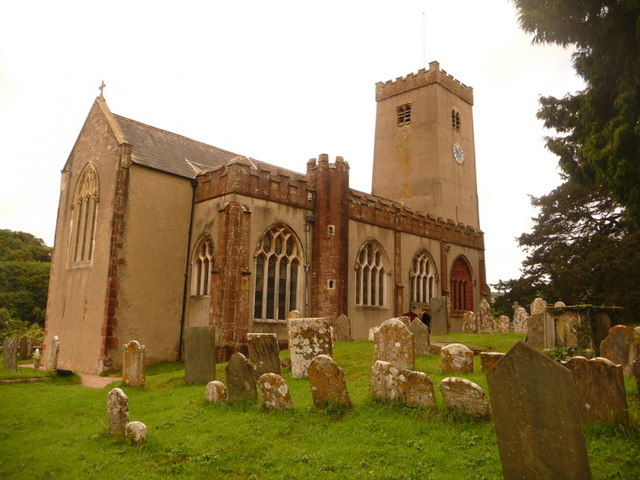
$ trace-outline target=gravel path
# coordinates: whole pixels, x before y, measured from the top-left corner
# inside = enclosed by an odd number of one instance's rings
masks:
[[[81,379],[81,385],[91,388],[103,388],[113,382],[121,381],[123,377],[119,376],[103,376],[91,374],[80,373],[76,372]],[[20,364],[19,367],[22,368],[29,368],[33,369],[33,364]]]

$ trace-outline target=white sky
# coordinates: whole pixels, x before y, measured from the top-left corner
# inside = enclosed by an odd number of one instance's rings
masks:
[[[307,160],[321,153],[344,157],[351,165],[351,187],[370,192],[375,114],[374,84],[414,72],[436,59],[448,73],[474,88],[474,120],[481,221],[485,236],[488,283],[518,277],[523,254],[513,239],[531,228],[533,212],[527,194],[542,195],[558,184],[557,159],[543,148],[543,125],[535,118],[539,95],[561,95],[583,88],[571,69],[570,53],[557,47],[534,46],[518,26],[513,5],[507,0],[292,1],[180,1],[8,0],[0,3],[0,228],[30,232],[52,246],[57,212],[60,172],[104,79],[106,102],[115,113],[210,144],[304,173]]]

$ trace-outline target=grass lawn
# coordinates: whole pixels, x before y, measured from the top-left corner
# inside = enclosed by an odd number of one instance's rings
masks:
[[[184,369],[181,363],[164,364],[147,368],[147,386],[143,388],[122,387],[129,397],[130,419],[143,421],[149,427],[149,440],[144,446],[132,447],[122,439],[109,437],[106,433],[107,392],[120,383],[115,383],[104,389],[90,389],[74,383],[73,377],[29,384],[0,385],[0,478],[33,479],[138,478],[283,479],[475,479],[502,479],[501,468],[492,422],[468,419],[445,411],[437,386],[444,375],[439,374],[439,356],[418,357],[416,369],[428,372],[436,387],[438,408],[428,410],[395,404],[381,404],[371,400],[369,390],[369,373],[373,358],[373,344],[361,341],[336,344],[334,358],[344,368],[354,409],[346,412],[325,413],[314,411],[308,380],[292,379],[288,371],[283,374],[288,383],[295,409],[284,412],[265,412],[255,405],[218,406],[205,403],[204,386],[190,386],[183,383]],[[595,424],[585,427],[589,456],[594,479],[640,479],[640,403],[635,382],[628,379],[627,390],[632,417],[630,425]],[[523,337],[515,334],[447,335],[457,341],[504,351]],[[476,356],[476,373],[462,376],[488,388]],[[224,367],[217,365],[217,378],[225,382]]]

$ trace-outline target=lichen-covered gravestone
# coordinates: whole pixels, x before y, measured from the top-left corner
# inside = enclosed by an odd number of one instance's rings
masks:
[[[253,401],[257,401],[257,397],[255,368],[248,361],[242,353],[236,352],[230,358],[228,364],[225,369],[227,384],[227,397],[228,403],[232,403],[243,400]]]
[[[4,340],[4,346],[3,350],[4,360],[4,367],[6,371],[13,372],[17,371],[18,342],[18,338],[14,337],[6,337]]]
[[[289,318],[288,323],[289,344],[291,359],[291,372],[293,378],[306,378],[309,364],[317,355],[325,354],[331,356],[333,352],[332,345],[330,319],[326,317],[322,318]]]
[[[129,439],[132,445],[138,445],[142,444],[146,442],[148,433],[148,429],[146,425],[142,422],[138,421],[134,421],[126,424],[125,429],[125,437]]]
[[[45,353],[46,355],[45,368],[49,371],[53,372],[57,372],[58,357],[60,348],[60,341],[58,335],[54,336],[46,347]]]
[[[205,392],[206,398],[208,402],[218,404],[222,404],[226,403],[227,399],[227,395],[225,386],[222,382],[214,380],[208,383],[206,387]]]
[[[570,358],[564,365],[572,372],[575,385],[579,411],[583,422],[596,422],[625,421],[627,417],[627,404],[622,367],[605,358],[598,357],[590,360],[581,356]]]
[[[288,386],[282,376],[274,373],[265,373],[259,377],[258,382],[262,397],[264,408],[271,410],[283,410],[293,408],[293,406],[289,391]]]
[[[414,351],[415,355],[423,356],[430,355],[430,341],[429,328],[416,316],[409,326],[409,330],[413,335]]]
[[[496,352],[480,352],[481,370],[482,372],[486,372],[496,364],[504,355],[504,353]]]
[[[409,404],[417,405],[426,408],[435,406],[435,398],[433,384],[427,373],[403,369],[399,369],[391,363],[378,360],[374,364],[371,369],[371,390],[374,397],[381,401],[392,401],[396,400]]]
[[[479,385],[467,379],[455,377],[447,377],[441,381],[439,387],[445,404],[449,409],[480,419],[486,419],[490,417],[490,410],[488,401],[485,393]]]
[[[145,366],[144,362],[145,354],[145,347],[135,340],[132,340],[125,345],[123,349],[122,381],[124,385],[138,387],[145,386]]]
[[[185,374],[185,382],[191,384],[198,384],[207,383],[215,379],[216,356],[215,345],[215,330],[213,326],[191,326],[184,329],[184,352]]]
[[[509,317],[505,315],[502,315],[498,318],[497,323],[497,332],[500,333],[508,333],[510,330],[510,321]]]
[[[473,351],[464,345],[455,343],[444,346],[440,351],[441,362],[440,363],[440,369],[442,373],[452,372],[463,373],[472,373],[474,368],[473,362],[474,358]]]
[[[281,367],[279,355],[279,349],[276,334],[272,333],[247,333],[249,360],[255,368],[256,376],[258,378],[265,373],[272,373],[281,374]]]
[[[512,324],[513,332],[518,333],[527,333],[527,321],[528,315],[526,311],[523,307],[517,307],[514,312],[513,320]]]
[[[490,305],[487,300],[483,298],[478,305],[477,314],[478,333],[491,333],[493,329],[493,323],[492,310]]]
[[[392,318],[382,323],[374,336],[376,360],[380,360],[392,363],[398,368],[403,369],[413,369],[415,362],[415,355],[413,334],[409,330],[403,322],[396,318]]]
[[[308,374],[314,406],[319,409],[325,408],[329,404],[340,404],[348,408],[352,407],[348,393],[343,370],[329,355],[317,355],[311,362],[308,369]]]
[[[505,480],[538,480],[542,479],[565,480],[591,480],[591,475],[571,371],[522,341],[518,342],[487,374],[493,419]]]
[[[475,313],[471,311],[465,311],[463,315],[462,328],[464,333],[478,333],[478,327]]]
[[[128,396],[119,388],[115,388],[109,391],[107,404],[108,408],[108,428],[111,435],[119,436],[125,434],[125,428],[129,420]]]
[[[541,314],[545,312],[547,307],[547,303],[544,299],[540,298],[535,298],[531,305],[531,316]]]
[[[630,328],[623,325],[616,325],[611,328],[607,337],[600,343],[600,356],[608,359],[615,363],[622,365],[624,375],[628,376],[632,375],[632,366],[635,359],[640,348],[637,344],[633,332]]]

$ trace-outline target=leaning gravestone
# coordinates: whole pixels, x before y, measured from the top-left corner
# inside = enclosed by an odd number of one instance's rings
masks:
[[[287,384],[282,376],[274,373],[266,373],[258,378],[258,384],[261,391],[262,399],[264,407],[269,410],[282,410],[294,408],[292,402]]]
[[[335,319],[334,324],[334,333],[336,342],[348,342],[352,340],[351,336],[350,325],[350,320],[345,314],[341,314]]]
[[[277,339],[275,333],[247,333],[249,359],[255,368],[256,378],[259,378],[262,374],[271,372],[272,373],[281,374],[281,367],[279,355],[279,349]]]
[[[4,347],[3,351],[4,359],[4,367],[6,371],[13,372],[17,372],[18,343],[19,339],[15,337],[6,337],[4,341]]]
[[[402,321],[396,318],[392,318],[382,323],[379,329],[375,334],[374,338],[375,344],[375,354],[376,360],[380,360],[392,363],[398,368],[403,369],[413,369],[415,362],[415,355],[413,335]]]
[[[135,340],[132,340],[124,346],[123,352],[122,381],[124,385],[136,387],[140,387],[145,385],[145,366],[144,362],[145,354],[145,347]]]
[[[413,334],[414,346],[414,354],[422,356],[430,355],[430,342],[429,329],[417,316],[411,323],[408,330]]]
[[[444,346],[440,351],[441,362],[440,363],[440,369],[442,373],[452,372],[465,373],[472,373],[474,368],[474,358],[473,351],[464,345],[455,343]]]
[[[467,379],[455,377],[446,377],[440,383],[439,388],[441,392],[445,406],[451,410],[458,412],[480,419],[488,419],[490,416],[490,410],[488,401],[485,393],[481,387],[475,383]]]
[[[184,345],[185,383],[196,384],[207,383],[215,379],[216,354],[215,347],[215,330],[213,326],[191,326],[185,328],[184,335]]]
[[[57,372],[58,357],[60,348],[60,343],[59,338],[56,334],[51,340],[45,352],[46,358],[45,368],[53,373]]]
[[[288,324],[289,344],[291,359],[291,372],[293,378],[306,378],[309,364],[317,355],[325,354],[331,356],[333,352],[332,347],[332,343],[330,319],[326,318],[288,318]]]
[[[462,329],[464,333],[478,333],[478,327],[475,313],[471,311],[465,311],[463,315],[462,325]]]
[[[107,404],[108,408],[108,427],[110,435],[124,435],[126,426],[129,421],[128,396],[119,388],[115,388],[109,391]]]
[[[563,363],[572,373],[576,389],[577,400],[581,418],[583,422],[597,422],[624,421],[628,418],[627,413],[627,404],[622,367],[605,358],[598,357],[590,360],[581,356],[576,356]]]
[[[512,324],[513,332],[518,333],[527,333],[527,321],[528,315],[526,311],[523,307],[517,307],[514,312],[513,320]]]
[[[227,392],[227,399],[228,403],[232,403],[243,400],[257,401],[256,378],[255,369],[242,353],[236,352],[230,358],[227,366],[225,367]]]
[[[493,329],[493,323],[492,310],[490,305],[487,300],[483,298],[478,305],[477,314],[478,333],[491,333]]]
[[[518,342],[487,374],[493,418],[505,480],[538,480],[543,479],[566,480],[591,480],[591,476],[584,436],[582,430],[572,374],[568,369],[523,342]]]
[[[333,359],[327,355],[317,355],[311,362],[308,368],[308,374],[314,406],[319,409],[323,409],[330,404],[340,404],[348,408],[352,405],[347,390],[343,369],[337,365]]]
[[[614,363],[622,365],[624,375],[629,376],[632,374],[632,365],[637,355],[638,347],[633,332],[630,328],[623,325],[616,325],[611,328],[607,337],[600,343],[600,356],[609,359]]]
[[[432,297],[431,302],[431,315],[430,332],[434,335],[448,334],[450,309],[449,297]]]

